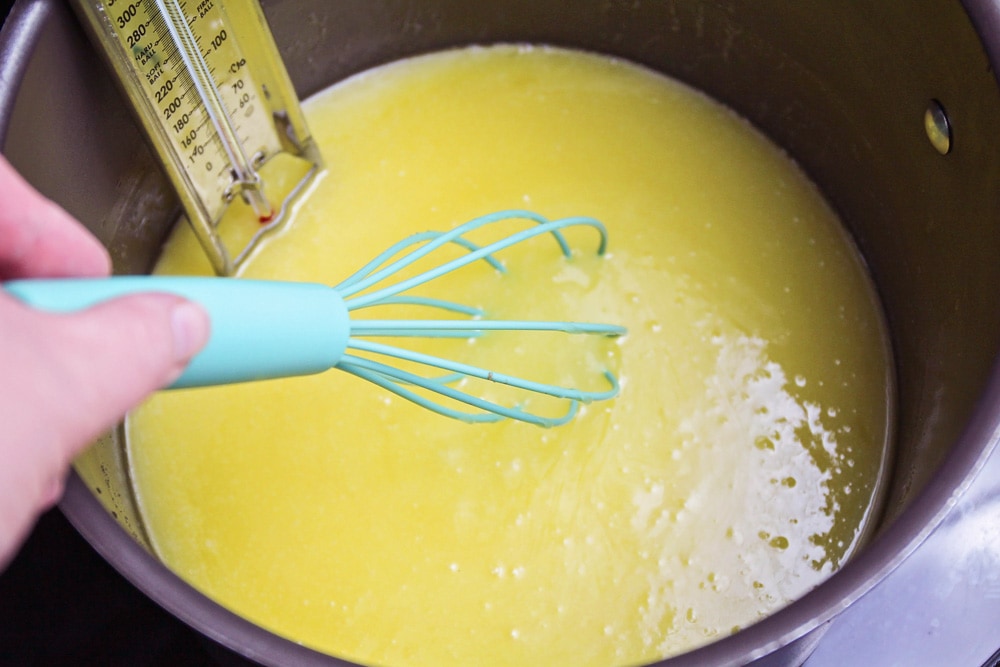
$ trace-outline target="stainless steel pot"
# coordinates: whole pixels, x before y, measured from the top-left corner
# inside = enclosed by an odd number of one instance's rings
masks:
[[[895,466],[885,511],[874,539],[836,575],[796,602],[732,636],[661,664],[799,664],[821,638],[825,623],[875,585],[927,536],[972,478],[1000,434],[1000,373],[993,367],[1000,342],[1000,303],[992,289],[1000,283],[1000,141],[1000,97],[992,72],[1000,63],[1000,8],[991,0],[921,2],[846,0],[628,0],[465,2],[461,0],[266,0],[264,8],[300,95],[304,96],[365,68],[412,54],[474,42],[542,42],[615,54],[683,79],[735,108],[787,149],[818,182],[847,225],[870,266],[889,321],[897,363],[898,415]],[[110,247],[118,272],[147,271],[177,211],[176,199],[153,161],[117,91],[67,8],[56,0],[20,0],[0,34],[0,136],[5,154],[35,185],[85,222]],[[345,665],[275,636],[221,609],[175,577],[151,556],[130,496],[115,433],[100,441],[78,464],[61,507],[84,536],[112,564],[152,598],[212,639],[266,665]]]

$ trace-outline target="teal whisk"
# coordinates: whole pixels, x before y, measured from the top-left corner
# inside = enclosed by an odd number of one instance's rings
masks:
[[[618,394],[619,384],[610,370],[601,371],[607,388],[595,391],[542,383],[372,340],[379,337],[408,338],[477,337],[492,331],[547,331],[615,337],[626,333],[625,327],[609,324],[549,321],[489,320],[478,308],[446,300],[416,295],[410,290],[476,262],[484,261],[498,271],[505,272],[495,253],[537,236],[551,235],[566,258],[572,254],[562,230],[572,227],[588,227],[598,232],[598,255],[606,251],[607,231],[599,221],[582,216],[551,220],[532,212],[511,209],[476,218],[447,232],[423,232],[396,243],[337,286],[308,283],[210,277],[132,276],[92,279],[41,279],[10,281],[3,286],[8,293],[34,307],[61,313],[81,309],[111,298],[139,292],[170,292],[200,303],[210,315],[213,330],[207,344],[172,387],[206,386],[316,373],[335,368],[353,374],[434,412],[468,422],[492,422],[510,418],[551,428],[573,419],[581,403],[607,399]],[[548,395],[567,402],[564,414],[552,417],[532,412],[519,402],[507,405],[466,392],[457,385],[467,377],[503,384],[523,391]],[[448,314],[454,319],[351,319],[351,312],[383,305],[407,305]],[[534,224],[498,240],[478,246],[466,236],[472,231],[521,219]],[[461,255],[407,278],[399,274],[444,246],[459,246]],[[393,365],[402,362],[412,371]]]

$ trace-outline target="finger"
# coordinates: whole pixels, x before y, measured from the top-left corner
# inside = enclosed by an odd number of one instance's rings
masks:
[[[174,296],[161,294],[124,297],[69,316],[37,312],[11,299],[0,296],[0,369],[0,422],[4,425],[0,442],[0,489],[11,491],[0,496],[0,567],[29,529],[38,514],[58,498],[70,461],[79,451],[122,418],[150,392],[173,381],[208,338],[208,318],[198,306]]]
[[[49,372],[36,374],[37,390],[35,397],[52,414],[60,414],[58,438],[65,443],[74,442],[77,449],[88,443],[119,420],[126,412],[155,390],[167,385],[179,376],[189,360],[206,342],[209,328],[207,317],[201,307],[175,296],[149,294],[113,300],[72,315],[44,315],[43,319],[53,319],[52,332],[46,336],[44,354],[48,358]]]
[[[39,193],[22,178],[6,159],[0,156],[0,190],[5,198],[0,211],[0,279],[23,277],[107,276],[110,270],[110,261],[107,251],[88,230],[60,207]]]

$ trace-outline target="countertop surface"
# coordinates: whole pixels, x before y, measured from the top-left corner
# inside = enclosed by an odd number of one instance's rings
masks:
[[[1000,494],[1000,449],[990,456],[984,467],[941,524],[921,546],[886,579],[836,619],[806,667],[841,667],[845,665],[947,667],[1000,665]]]

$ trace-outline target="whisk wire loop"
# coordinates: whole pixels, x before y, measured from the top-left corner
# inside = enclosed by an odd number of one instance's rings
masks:
[[[513,320],[363,320],[351,321],[351,337],[366,336],[420,337],[439,337],[441,333],[456,332],[481,333],[487,331],[513,331],[558,332],[572,334],[593,334],[614,337],[626,334],[626,329],[622,326],[598,323],[558,321]]]
[[[434,231],[425,231],[410,236],[396,243],[378,255],[349,277],[333,288],[343,296],[347,296],[365,288],[365,286],[355,287],[360,282],[370,277],[373,272],[393,257],[409,247],[437,239],[446,234],[446,232]],[[466,239],[460,237],[451,239],[450,242],[471,251],[479,250],[480,246]],[[501,273],[505,272],[503,265],[494,258],[485,256],[484,260]],[[368,280],[369,285],[382,278]],[[394,271],[386,271],[382,277],[389,275]],[[413,258],[411,262],[420,258]]]
[[[382,298],[403,292],[482,259],[490,261],[495,253],[533,237],[550,234],[556,239],[564,256],[571,257],[571,251],[564,237],[558,230],[576,226],[588,226],[598,231],[600,238],[598,254],[603,254],[606,248],[606,230],[602,223],[592,218],[578,217],[549,220],[533,212],[517,210],[499,212],[478,218],[436,236],[423,245],[381,269],[371,271],[364,277],[357,280],[349,279],[350,283],[345,289],[336,288],[345,299],[349,310],[375,304]],[[535,222],[537,226],[523,230],[473,250],[467,254],[397,283],[360,296],[355,295],[405,268],[439,248],[449,243],[456,242],[465,233],[494,223],[523,218]],[[395,245],[405,247],[414,243],[407,240]],[[426,233],[417,234],[423,241]]]
[[[616,394],[618,389],[617,383],[612,376],[608,378],[611,388],[605,391],[587,391],[527,380],[471,365],[389,345],[368,341],[360,341],[351,339],[347,348],[387,356],[404,361],[431,367],[516,388],[569,400],[588,402],[610,398]]]
[[[337,368],[369,381],[424,408],[445,416],[471,423],[492,423],[507,418],[547,427],[563,425],[573,419],[579,409],[579,400],[571,400],[567,412],[558,417],[547,417],[532,413],[515,406],[506,406],[456,389],[448,384],[430,380],[390,365],[346,354]],[[410,389],[406,385],[423,387],[455,401],[478,408],[480,412],[466,412],[452,408]]]
[[[429,307],[466,315],[473,317],[478,317],[484,314],[482,309],[476,307],[458,303],[448,300],[427,297],[408,295],[401,295],[394,297],[387,297],[380,301],[379,305],[411,305]],[[373,322],[374,320],[364,321],[367,322]]]

